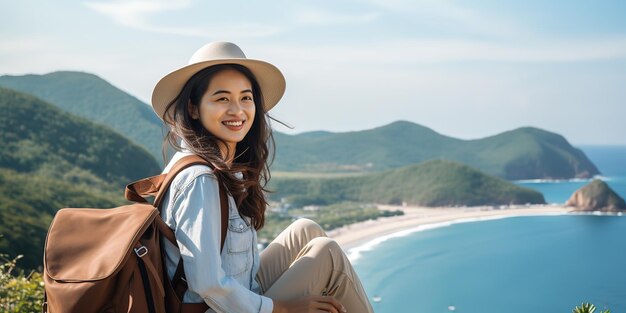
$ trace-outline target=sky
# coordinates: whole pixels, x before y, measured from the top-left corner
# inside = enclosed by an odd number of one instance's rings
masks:
[[[186,64],[194,51],[210,41],[231,41],[240,46],[249,58],[265,60],[280,68],[288,81],[285,96],[270,115],[290,125],[292,129],[273,122],[274,130],[292,134],[315,130],[342,132],[374,128],[399,120],[407,120],[430,128],[444,135],[464,139],[482,138],[520,127],[531,126],[562,134],[573,145],[626,145],[626,1],[530,0],[526,1],[374,0],[355,1],[347,0],[288,1],[284,0],[245,1],[175,0],[152,1],[144,0],[110,1],[105,0],[5,1],[0,2],[0,75],[43,74],[64,69],[93,73],[148,104],[154,86],[161,77]]]

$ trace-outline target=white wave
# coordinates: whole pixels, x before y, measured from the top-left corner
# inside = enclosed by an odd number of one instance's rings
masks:
[[[600,175],[596,175],[591,178],[583,178],[561,179],[535,179],[515,180],[512,182],[517,183],[526,183],[530,184],[537,183],[555,183],[576,182],[589,182],[595,179],[599,179],[603,181],[610,181],[614,179],[611,177],[604,176]]]
[[[612,212],[594,211],[585,211],[581,212],[572,212],[569,214],[574,215],[584,215],[603,216],[623,216],[623,212]]]
[[[421,225],[375,238],[360,245],[352,248],[347,251],[347,256],[352,263],[361,258],[363,252],[370,251],[375,247],[381,243],[394,238],[404,237],[417,232],[450,226],[455,224],[475,222],[495,220],[516,217],[545,216],[558,216],[571,214],[580,215],[609,215],[622,216],[621,212],[616,214],[614,214],[603,212],[578,212],[574,213],[562,212],[541,212],[543,213],[529,214],[502,215],[468,218],[463,218],[442,222]]]

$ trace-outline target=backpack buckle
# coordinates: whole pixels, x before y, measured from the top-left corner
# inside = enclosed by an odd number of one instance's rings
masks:
[[[135,253],[141,258],[141,257],[145,256],[148,252],[148,251],[147,247],[143,246],[142,246],[138,248],[134,248]]]

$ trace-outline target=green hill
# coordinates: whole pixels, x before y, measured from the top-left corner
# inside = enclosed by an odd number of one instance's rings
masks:
[[[353,177],[317,179],[289,178],[273,178],[270,182],[270,189],[277,191],[269,196],[276,201],[284,198],[295,207],[313,204],[322,205],[345,201],[350,201],[392,204],[400,204],[404,202],[415,205],[430,206],[464,206],[518,204],[543,204],[545,201],[542,194],[536,191],[521,187],[496,177],[490,176],[468,166],[451,161],[443,160],[431,160],[422,163],[379,173]]]
[[[120,192],[105,191],[83,185],[77,185],[64,181],[40,175],[19,173],[6,169],[0,169],[0,254],[7,254],[13,257],[21,254],[25,256],[17,263],[21,268],[34,269],[42,265],[44,243],[46,234],[50,223],[57,210],[66,207],[83,207],[106,208],[120,205],[125,202]]]
[[[160,167],[154,158],[146,150],[109,128],[69,114],[34,97],[7,89],[0,88],[0,140],[4,146],[0,153],[0,167],[13,169],[19,172],[37,172],[54,175],[61,175],[64,180],[74,179],[83,175],[88,179],[99,180],[106,184],[112,184],[117,187],[123,186],[131,180],[159,172]]]
[[[520,128],[489,137],[473,140],[463,140],[442,135],[426,127],[406,121],[399,121],[369,130],[338,133],[319,131],[290,135],[275,132],[277,152],[272,169],[281,172],[333,173],[342,172],[377,172],[402,167],[432,159],[447,159],[470,165],[487,173],[510,180],[549,178],[557,179],[586,178],[599,174],[598,170],[582,151],[573,147],[561,135],[530,127]],[[0,76],[0,86],[7,86],[39,97],[69,112],[109,126],[146,148],[160,162],[162,137],[161,123],[149,106],[94,75],[80,72],[55,72],[44,75]]]
[[[3,147],[0,152],[0,254],[25,255],[18,265],[25,268],[34,268],[41,265],[43,245],[48,226],[55,212],[62,207],[110,207],[124,203],[123,188],[127,183],[140,178],[158,174],[160,170],[159,164],[147,151],[109,128],[72,115],[32,96],[0,87],[0,142]]]
[[[405,121],[398,121],[387,125],[369,130],[339,133],[319,132],[290,135],[278,133],[275,135],[277,148],[276,160],[272,168],[276,171],[326,172],[381,171],[410,165],[432,159],[448,159],[469,165],[492,175],[512,180],[525,179],[591,177],[600,173],[582,151],[573,147],[561,135],[530,127],[520,128],[493,136],[474,140],[462,140],[442,135],[426,127]]]
[[[150,106],[119,89],[95,75],[86,73],[62,71],[42,75],[0,76],[0,86],[16,90],[33,95],[50,103],[68,112],[88,119],[94,122],[109,126],[142,146],[152,154],[155,159],[161,161],[162,123],[154,113]]]

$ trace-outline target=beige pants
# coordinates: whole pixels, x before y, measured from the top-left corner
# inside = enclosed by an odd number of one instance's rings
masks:
[[[309,295],[327,295],[335,297],[349,312],[356,313],[374,312],[360,281],[345,254],[338,244],[332,239],[328,238],[320,226],[311,220],[305,219],[298,219],[277,236],[260,255],[260,268],[257,274],[257,279],[264,295],[270,298],[280,300],[292,300]]]

